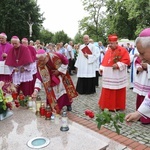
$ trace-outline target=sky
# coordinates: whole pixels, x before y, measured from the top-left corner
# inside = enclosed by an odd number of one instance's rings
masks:
[[[84,11],[81,0],[37,0],[38,5],[40,6],[41,12],[45,12],[44,13],[45,20],[43,24],[44,28],[49,30],[50,32],[55,33],[55,32],[63,30],[69,37],[74,38],[74,37],[78,31],[78,21],[85,17],[87,13]]]

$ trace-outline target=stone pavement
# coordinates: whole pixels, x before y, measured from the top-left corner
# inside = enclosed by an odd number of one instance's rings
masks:
[[[97,89],[96,93],[95,94],[87,95],[79,95],[78,98],[75,99],[72,106],[73,108],[72,112],[79,116],[79,117],[86,118],[85,114],[84,113],[85,110],[88,109],[92,110],[96,113],[100,112],[101,111],[98,106],[98,102],[100,94],[101,88],[101,83],[102,77],[100,77],[99,80],[100,85]],[[143,125],[139,122],[133,123],[132,126],[127,126],[125,122],[122,125],[121,134],[129,138],[134,139],[134,140],[140,142],[138,143],[144,144],[150,147],[150,125]],[[131,112],[135,111],[136,94],[131,90],[129,89],[129,85],[127,88],[127,95],[126,110],[123,112],[127,114]],[[76,85],[77,79],[76,75],[73,75],[72,78],[75,85]],[[107,125],[105,127],[113,131],[115,131],[115,129]]]
[[[95,94],[85,95],[80,95],[76,98],[75,98],[73,103],[72,106],[73,110],[71,111],[76,115],[82,118],[84,118],[86,119],[84,112],[86,109],[89,109],[97,113],[101,111],[98,106],[98,102],[100,94],[101,88],[101,81],[102,77],[100,77],[99,80],[100,86],[95,90],[97,90]],[[139,142],[140,143],[150,147],[150,125],[143,125],[139,122],[133,123],[132,126],[127,126],[124,121],[123,125],[122,123],[121,135]],[[129,89],[129,85],[127,88],[127,95],[126,110],[123,112],[127,114],[131,112],[135,111],[136,94],[132,92],[133,91]],[[76,85],[77,79],[76,75],[74,75],[70,77],[72,77],[74,84],[75,85]],[[109,126],[110,125],[106,125],[105,127],[113,131],[115,131],[115,129],[114,128]],[[44,99],[45,95],[45,94],[42,89],[41,94]],[[95,121],[93,120],[92,120],[93,122]]]

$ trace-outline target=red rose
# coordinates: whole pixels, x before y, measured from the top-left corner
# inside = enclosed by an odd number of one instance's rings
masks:
[[[12,108],[12,103],[11,102],[7,102],[6,105],[8,109],[9,107],[11,111]]]
[[[89,116],[89,115],[91,112],[91,110],[87,110],[89,109],[85,110],[85,115],[88,116]]]
[[[19,100],[24,100],[24,95],[22,94],[19,95]]]
[[[19,101],[17,100],[15,100],[15,104],[19,104]]]
[[[16,107],[19,107],[20,105],[21,104],[16,104]]]
[[[91,111],[89,114],[90,119],[91,118],[94,118],[94,113]]]

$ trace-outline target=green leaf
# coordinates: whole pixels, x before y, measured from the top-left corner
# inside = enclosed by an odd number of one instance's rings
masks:
[[[117,124],[114,123],[114,126],[116,130],[117,134],[120,134],[120,131],[117,125]]]
[[[103,125],[107,124],[112,127],[113,125],[115,129],[118,134],[120,134],[120,129],[123,127],[118,123],[123,123],[125,115],[124,113],[115,112],[114,116],[112,113],[110,113],[108,109],[104,109],[104,111],[97,114],[96,116],[96,120],[98,129],[100,129],[101,125]]]
[[[3,107],[3,110],[5,110],[7,109],[6,105],[3,105],[2,109]]]
[[[122,126],[120,125],[118,125],[118,128],[122,128]]]
[[[126,113],[120,113],[119,115],[119,119],[122,124],[124,122],[125,114]]]
[[[98,129],[100,129],[102,124],[99,122],[97,125]]]
[[[96,118],[96,121],[99,122],[102,120],[100,118]]]
[[[123,118],[125,117],[125,113],[119,113],[119,116]]]

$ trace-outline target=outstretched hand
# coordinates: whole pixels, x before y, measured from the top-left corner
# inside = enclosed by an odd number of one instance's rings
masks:
[[[141,115],[138,111],[135,111],[135,112],[128,114],[125,118],[127,125],[131,125],[132,123],[133,122],[134,122],[140,119]]]
[[[35,89],[32,95],[32,98],[36,98],[38,94],[38,91],[36,90]]]

